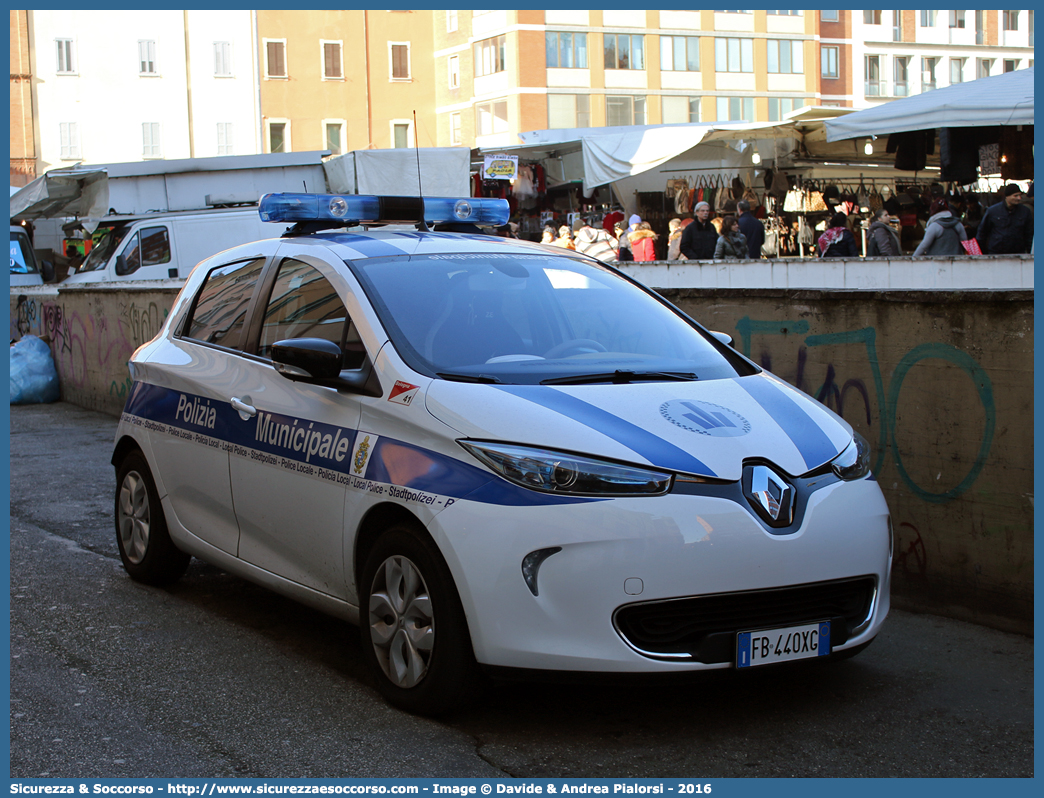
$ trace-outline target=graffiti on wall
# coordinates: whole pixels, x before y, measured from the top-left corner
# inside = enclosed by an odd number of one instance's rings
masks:
[[[887,457],[891,459],[904,483],[919,499],[934,503],[946,503],[965,493],[974,483],[985,465],[993,439],[996,422],[996,410],[990,378],[983,367],[967,353],[949,344],[927,343],[916,346],[902,357],[886,382],[877,353],[875,329],[871,327],[834,333],[810,335],[808,320],[785,321],[759,320],[743,317],[736,324],[741,352],[751,357],[752,340],[755,335],[804,335],[798,354],[795,385],[842,416],[851,401],[859,402],[860,418],[864,413],[867,426],[872,428],[875,405],[878,419],[876,457],[872,471],[880,473]],[[936,491],[915,481],[904,463],[896,432],[896,423],[900,392],[913,366],[927,359],[940,359],[958,367],[971,378],[981,402],[985,420],[978,452],[970,468],[957,485],[944,491]],[[825,381],[817,387],[810,386],[805,370],[808,350],[818,346],[857,346],[864,353],[870,372],[870,385],[858,377],[840,381],[835,364],[827,362]],[[766,352],[762,357],[762,365],[772,371],[771,357]]]
[[[155,303],[119,302],[116,318],[109,318],[103,312],[89,313],[67,310],[65,302],[20,295],[12,321],[12,338],[32,334],[48,342],[63,385],[84,390],[97,383],[99,375],[109,383],[109,395],[123,401],[131,385],[126,363],[136,348],[152,339],[159,331],[170,310]]]

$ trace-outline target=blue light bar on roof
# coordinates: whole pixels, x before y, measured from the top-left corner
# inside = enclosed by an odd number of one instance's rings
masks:
[[[498,226],[508,223],[510,212],[507,200],[482,198],[408,197],[361,195],[337,195],[290,193],[275,193],[262,196],[258,207],[261,220],[272,222],[327,222],[349,226],[356,224],[414,223],[422,220],[428,223],[467,223]]]

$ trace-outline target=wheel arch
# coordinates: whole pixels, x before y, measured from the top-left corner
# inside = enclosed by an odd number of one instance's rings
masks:
[[[114,447],[111,459],[111,465],[117,468],[127,455],[133,451],[138,451],[144,455],[144,451],[138,441],[133,437],[129,435],[123,435],[117,442]]]
[[[356,593],[361,598],[361,583],[362,571],[371,550],[382,532],[390,526],[397,523],[409,524],[415,527],[428,538],[445,562],[445,557],[421,520],[413,513],[401,505],[390,502],[382,502],[369,509],[361,520],[355,537],[351,572],[356,588]]]

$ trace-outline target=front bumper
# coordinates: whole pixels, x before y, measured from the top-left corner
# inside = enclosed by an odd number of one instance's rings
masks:
[[[715,628],[717,655],[708,656],[701,643],[692,639],[653,650],[635,634],[634,607],[654,608],[688,602],[697,618],[707,614],[696,597],[710,597],[728,613],[730,598],[784,588],[778,595],[793,595],[794,586],[834,584],[860,580],[867,598],[861,611],[850,596],[804,609],[820,621],[851,617],[834,651],[868,643],[877,633],[889,607],[890,531],[886,504],[876,481],[837,482],[811,494],[799,527],[790,534],[770,534],[745,505],[719,496],[671,495],[532,507],[506,507],[462,500],[435,517],[429,527],[454,576],[468,620],[477,661],[485,665],[548,670],[604,672],[664,672],[730,667],[733,659],[719,655],[723,645],[732,652],[735,632],[784,625],[790,622],[773,609],[771,600],[736,617],[735,628]],[[538,595],[533,595],[522,576],[521,561],[531,551],[552,547],[562,548],[543,562],[537,575]]]

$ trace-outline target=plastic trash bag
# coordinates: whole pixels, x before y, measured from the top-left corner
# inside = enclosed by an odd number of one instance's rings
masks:
[[[27,335],[10,347],[10,404],[47,403],[57,401],[60,395],[59,379],[49,347],[37,336]]]

